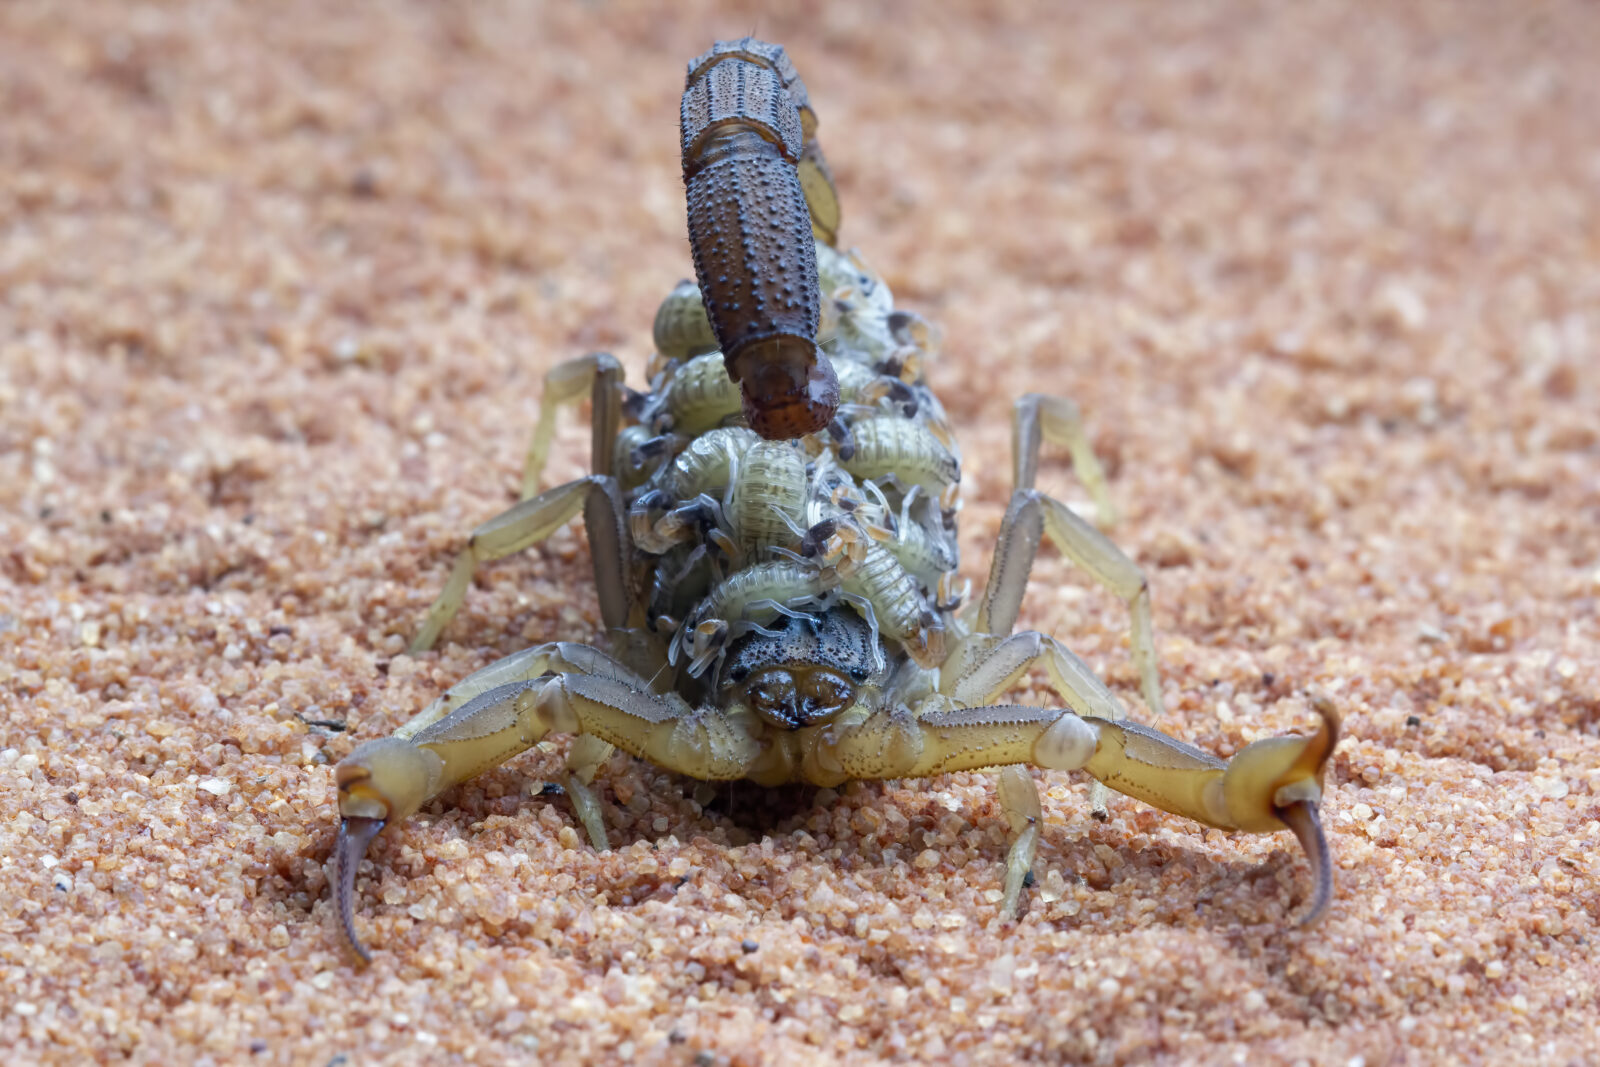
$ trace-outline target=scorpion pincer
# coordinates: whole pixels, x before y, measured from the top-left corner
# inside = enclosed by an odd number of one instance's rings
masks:
[[[1064,446],[1104,517],[1110,497],[1074,404],[1030,393],[1013,410],[1013,489],[983,595],[970,603],[956,578],[960,459],[941,406],[921,374],[939,346],[938,331],[894,303],[882,279],[833,245],[840,217],[803,87],[781,48],[751,40],[720,43],[691,65],[681,114],[690,224],[699,283],[678,285],[658,313],[648,392],[627,391],[616,359],[593,353],[551,369],[524,469],[524,499],[473,532],[411,648],[428,650],[462,603],[477,565],[529,547],[583,512],[609,651],[567,641],[542,644],[496,661],[449,689],[390,737],[362,742],[335,770],[342,821],[336,850],[338,910],[349,945],[368,959],[354,926],[357,868],[372,838],[445,791],[556,734],[574,734],[563,785],[593,846],[608,847],[602,807],[590,783],[615,748],[694,779],[837,785],[851,779],[897,779],[1000,766],[998,793],[1014,837],[1004,863],[1002,914],[1013,917],[1041,835],[1041,804],[1028,768],[1087,771],[1099,784],[1214,828],[1255,833],[1291,830],[1308,856],[1313,885],[1303,923],[1323,915],[1331,895],[1331,865],[1317,813],[1340,722],[1330,702],[1314,698],[1315,733],[1256,740],[1225,761],[1126,718],[1120,701],[1080,659],[1050,635],[1014,630],[1032,563],[1044,538],[1129,605],[1131,653],[1149,711],[1163,711],[1145,577],[1097,528],[1033,485],[1042,441]],[[538,492],[558,407],[592,398],[591,475]],[[1062,706],[1051,708],[995,703],[1020,677],[1040,667]],[[829,334],[831,363],[816,350],[818,328]],[[1105,789],[1097,783],[1090,802],[1103,815]]]

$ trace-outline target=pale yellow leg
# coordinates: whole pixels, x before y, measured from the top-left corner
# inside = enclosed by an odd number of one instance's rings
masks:
[[[1002,639],[977,637],[969,639],[942,671],[941,692],[963,707],[988,706],[1038,663],[1045,665],[1052,687],[1065,706],[1080,716],[1116,720],[1125,717],[1119,701],[1083,661],[1051,637],[1034,631],[1023,631]],[[1014,917],[1026,871],[1030,867],[1038,836],[1035,823],[1018,824],[1018,812],[1027,818],[1038,805],[1037,791],[1026,775],[1008,783],[1003,774],[999,791],[1015,837],[1008,859],[1002,914],[1007,917]],[[1090,789],[1091,810],[1100,816],[1105,810],[1105,787],[1097,780]],[[1025,788],[1032,793],[1031,803],[1025,803]],[[1027,827],[1035,827],[1030,836]]]
[[[478,563],[504,557],[547,537],[584,509],[603,617],[608,627],[624,626],[632,600],[625,586],[627,545],[621,496],[612,477],[615,442],[620,429],[623,370],[617,360],[607,353],[592,353],[557,365],[546,374],[540,414],[525,460],[522,496],[518,503],[474,530],[465,549],[458,556],[445,585],[408,650],[413,654],[431,649],[443,629],[460,608]],[[587,393],[593,398],[591,457],[591,475],[534,496],[551,447],[559,407],[577,402]]]
[[[1013,414],[1013,433],[1014,489],[1030,489],[1035,487],[1041,439],[1069,449],[1074,471],[1095,502],[1101,525],[1115,525],[1116,513],[1102,467],[1090,444],[1078,406],[1070,399],[1040,394],[1026,394],[1016,402]]]
[[[621,390],[623,371],[619,362],[608,353],[591,353],[556,365],[546,375],[540,403],[540,414],[525,457],[521,500],[535,496],[553,442],[558,408],[575,404],[589,394],[594,400],[591,418],[591,473],[612,474],[612,450],[621,425]]]
[[[1007,854],[1000,913],[1003,919],[1015,919],[1026,878],[1032,867],[1041,831],[1042,811],[1038,790],[1031,776],[1022,766],[1014,765],[1002,769],[998,777],[997,790],[1013,836],[1013,843]]]
[[[978,646],[980,652],[969,653],[975,642],[963,647],[959,661],[942,673],[940,690],[960,706],[973,707],[991,704],[1036,664],[1045,666],[1053,689],[1064,704],[1079,715],[1121,720],[1126,714],[1116,697],[1082,660],[1053,638],[1035,631],[1023,631],[1001,639],[992,639]]]
[[[1130,614],[1130,650],[1144,699],[1155,717],[1165,713],[1152,631],[1149,586],[1141,570],[1105,536],[1057,500],[1030,488],[1016,490],[1000,530],[988,584],[972,621],[975,632],[1000,636],[1008,635],[1014,626],[1041,538],[1046,534],[1057,549],[1126,603]]]
[[[567,760],[567,772],[563,783],[579,821],[584,827],[593,848],[603,851],[609,850],[609,843],[598,794],[591,787],[594,778],[599,769],[615,750],[615,746],[589,734],[580,734],[574,738]]]
[[[1048,496],[1040,496],[1044,514],[1044,530],[1056,548],[1126,603],[1130,614],[1130,654],[1139,679],[1140,691],[1152,715],[1158,718],[1164,714],[1164,703],[1160,684],[1158,662],[1153,637],[1149,586],[1144,574],[1114,543],[1062,503]]]
[[[1115,524],[1116,514],[1102,468],[1090,444],[1078,406],[1068,399],[1029,393],[1017,400],[1013,414],[1014,494],[991,571],[991,581],[980,609],[978,630],[991,633],[1008,633],[1014,624],[1042,527],[1057,548],[1130,606],[1130,648],[1142,694],[1153,716],[1165,714],[1152,631],[1148,585],[1140,569],[1111,541],[1061,503],[1034,490],[1042,440],[1068,447],[1075,473],[1094,499],[1102,526]],[[1099,818],[1106,815],[1106,791],[1097,784],[1091,791],[1091,807]]]
[[[409,649],[412,654],[431,649],[443,629],[460,609],[478,564],[510,555],[543,540],[584,510],[604,619],[610,627],[624,623],[630,601],[625,585],[623,512],[620,495],[612,477],[592,475],[549,490],[532,499],[521,501],[474,530]]]

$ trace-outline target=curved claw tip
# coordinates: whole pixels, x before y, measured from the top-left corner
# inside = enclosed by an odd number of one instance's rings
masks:
[[[1316,804],[1308,800],[1299,800],[1276,809],[1278,815],[1294,834],[1306,853],[1313,884],[1313,890],[1309,909],[1298,925],[1305,927],[1314,924],[1323,916],[1332,897],[1332,868],[1330,852],[1322,829]]]
[[[1322,719],[1318,739],[1321,743],[1315,746],[1315,755],[1321,762],[1325,761],[1339,741],[1342,723],[1341,716],[1332,700],[1323,693],[1314,693],[1310,701],[1311,707]]]
[[[385,820],[381,819],[346,816],[341,820],[335,852],[337,870],[336,879],[336,902],[343,933],[349,946],[366,963],[371,963],[372,957],[360,940],[354,924],[355,882],[357,870],[371,841],[384,828]]]

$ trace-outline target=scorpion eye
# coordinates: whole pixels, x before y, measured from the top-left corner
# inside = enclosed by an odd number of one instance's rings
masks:
[[[740,664],[732,667],[729,672],[729,680],[734,683],[741,683],[747,679],[750,673],[750,667]]]
[[[865,683],[871,676],[871,672],[869,668],[862,666],[854,666],[849,669],[849,673],[852,679],[858,683]]]

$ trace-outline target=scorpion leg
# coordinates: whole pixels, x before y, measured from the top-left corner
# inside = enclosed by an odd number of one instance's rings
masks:
[[[1113,525],[1116,515],[1103,471],[1088,439],[1077,404],[1065,398],[1029,393],[1016,402],[1013,413],[1014,496],[1004,522],[977,626],[980,632],[1004,635],[1014,625],[1039,538],[1037,517],[1021,515],[1020,490],[1034,490],[1042,440],[1068,447],[1076,474],[1090,492],[1103,526]],[[1045,495],[1041,506],[1048,512],[1044,528],[1057,548],[1129,604],[1132,617],[1131,649],[1140,677],[1142,694],[1156,715],[1163,711],[1151,626],[1148,587],[1142,572],[1116,545],[1061,503]],[[1012,546],[1019,535],[1023,541]]]
[[[551,643],[496,662],[454,688],[455,696],[474,693],[449,713],[408,734],[366,741],[335,768],[342,822],[336,855],[338,911],[347,941],[363,959],[370,959],[354,930],[355,872],[370,841],[385,826],[406,818],[444,790],[505,762],[553,733],[573,733],[589,753],[577,757],[581,765],[613,745],[667,769],[710,781],[744,777],[760,752],[743,720],[711,710],[697,710],[675,693],[654,693],[643,678],[602,652],[582,644]],[[585,823],[598,819],[598,805],[578,815]]]
[[[990,704],[1036,664],[1043,664],[1060,700],[1080,716],[1111,720],[1125,718],[1120,702],[1083,661],[1050,636],[1027,630],[989,644],[975,659],[947,675],[940,689],[960,706],[973,707]],[[1001,917],[1014,918],[1026,876],[1032,864],[1039,837],[1038,828],[1040,801],[1032,778],[1018,768],[1009,768],[1000,775],[999,795],[1014,836],[1007,860]],[[1091,793],[1105,791],[1097,780]]]
[[[1009,635],[1020,611],[1021,601],[1041,537],[1046,534],[1062,553],[1088,571],[1101,584],[1109,588],[1129,605],[1131,653],[1144,699],[1155,717],[1164,713],[1151,624],[1149,588],[1143,573],[1106,537],[1058,501],[1032,488],[1015,490],[999,534],[988,583],[974,620],[978,635],[968,641],[957,670],[983,654],[982,635]],[[1090,804],[1097,817],[1106,818],[1106,791],[1098,784],[1091,791]],[[1122,716],[1120,705],[1116,705],[1116,719]]]
[[[1031,775],[1018,764],[1001,769],[997,782],[997,790],[1003,811],[1013,834],[1012,844],[1007,854],[1000,914],[1002,920],[1010,921],[1016,917],[1022,891],[1032,867],[1040,835],[1042,808],[1037,787]]]
[[[476,672],[446,691],[394,733],[393,737],[408,740],[485,692],[518,682],[527,681],[559,667],[553,665],[558,645],[551,643],[513,653]],[[590,735],[578,735],[569,752],[563,785],[594,848],[605,851],[609,845],[597,798],[590,786],[597,771],[614,750],[613,746]]]
[[[1142,694],[1153,715],[1160,716],[1164,710],[1152,630],[1149,587],[1143,573],[1114,543],[1062,503],[1032,488],[1016,490],[1001,526],[988,583],[973,622],[978,634],[1006,635],[1014,626],[1041,537],[1046,535],[1061,552],[1126,603],[1130,613],[1130,647]]]
[[[981,633],[1008,634],[1014,625],[1041,534],[1047,534],[1058,549],[1125,602],[1130,611],[1130,650],[1144,700],[1153,716],[1160,717],[1165,710],[1153,637],[1148,583],[1142,571],[1108,538],[1061,502],[1034,489],[1041,441],[1046,439],[1069,448],[1075,472],[1091,493],[1103,524],[1114,522],[1115,515],[1103,471],[1089,443],[1077,405],[1068,399],[1029,393],[1018,400],[1013,413],[1014,494],[999,536],[988,585],[975,622]],[[1106,812],[1106,791],[1097,782],[1090,794],[1091,808],[1102,819]]]
[[[567,760],[567,771],[563,784],[577,816],[584,827],[592,847],[603,852],[610,849],[598,795],[591,787],[596,773],[615,750],[615,746],[591,734],[579,734],[573,741]]]
[[[902,706],[887,708],[856,722],[837,726],[808,758],[807,774],[834,772],[857,778],[919,777],[1021,763],[1051,770],[1085,770],[1098,781],[1163,810],[1219,829],[1256,833],[1292,830],[1307,854],[1314,887],[1302,926],[1319,919],[1331,896],[1331,864],[1317,814],[1327,763],[1338,738],[1339,718],[1329,701],[1312,702],[1322,721],[1312,736],[1281,736],[1253,742],[1226,762],[1141,724],[1080,714],[1070,710],[1001,705],[935,710],[918,715]],[[1027,831],[1037,829],[1037,794],[1023,787],[1025,777],[1013,774],[1001,780],[1001,802],[1018,838],[1008,857],[1006,890],[1019,890],[1033,852]],[[1088,673],[1072,704],[1090,707],[1112,699],[1102,685]],[[1010,915],[1016,901],[1008,899],[1002,906]]]
[[[476,529],[459,555],[445,584],[409,649],[412,654],[431,649],[438,636],[459,609],[478,564],[507,556],[545,539],[583,510],[595,571],[602,616],[608,628],[625,625],[633,600],[626,586],[626,541],[623,525],[625,513],[617,483],[608,475],[591,475],[554,488],[528,500],[523,500]]]
[[[538,490],[541,476],[552,446],[558,409],[565,405],[577,404],[588,393],[593,399],[591,420],[592,442],[590,470],[597,474],[613,474],[613,452],[621,423],[621,390],[624,374],[621,364],[609,353],[595,352],[557,364],[546,373],[538,420],[525,457],[521,500],[529,500]]]
[[[1068,448],[1074,471],[1094,499],[1101,526],[1115,525],[1116,513],[1102,467],[1089,441],[1078,405],[1067,398],[1038,394],[1026,394],[1015,402],[1012,421],[1013,435],[1014,489],[1034,488],[1042,439]]]

